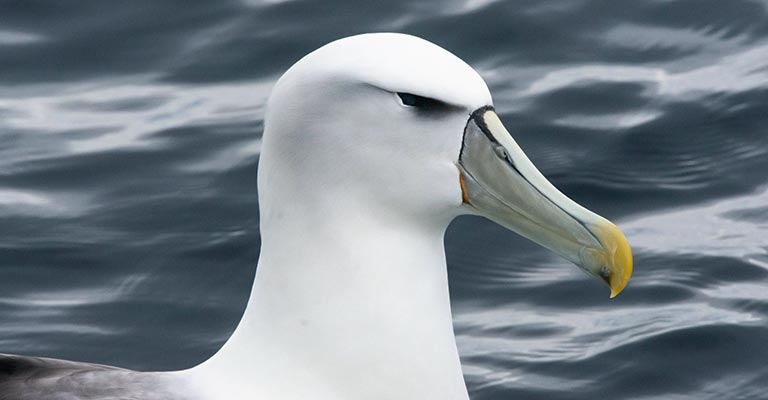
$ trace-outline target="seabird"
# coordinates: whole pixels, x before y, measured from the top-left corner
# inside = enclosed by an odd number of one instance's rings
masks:
[[[233,335],[213,357],[192,369],[170,372],[137,372],[112,367],[32,357],[0,355],[0,400],[92,399],[313,400],[464,400],[468,398],[452,326],[443,238],[447,225],[459,214],[482,215],[555,252],[608,285],[614,298],[626,285],[632,272],[632,257],[628,242],[615,225],[573,202],[550,184],[528,159],[495,113],[489,89],[476,71],[453,54],[423,39],[403,34],[380,33],[341,38],[314,51],[293,65],[277,82],[268,102],[258,177],[262,246],[256,277],[246,311]]]

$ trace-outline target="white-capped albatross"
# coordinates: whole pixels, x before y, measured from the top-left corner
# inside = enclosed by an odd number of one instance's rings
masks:
[[[526,157],[494,111],[489,90],[478,73],[453,54],[425,40],[403,34],[381,33],[348,37],[326,45],[302,58],[279,79],[268,102],[258,180],[262,246],[256,277],[246,311],[235,332],[218,353],[193,369],[170,372],[137,372],[102,366],[20,356],[0,356],[0,400],[92,399],[307,400],[468,400],[452,326],[443,238],[449,222],[460,214],[480,214],[550,249],[608,285],[613,298],[626,286],[632,271],[632,254],[624,235],[610,222],[573,202],[551,185]]]

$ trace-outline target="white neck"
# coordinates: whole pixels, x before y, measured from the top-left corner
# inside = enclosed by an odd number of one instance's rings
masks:
[[[262,207],[262,249],[253,290],[244,317],[232,337],[214,357],[193,370],[200,385],[216,387],[214,398],[238,399],[242,396],[272,400],[297,399],[466,400],[467,396],[452,327],[443,239],[448,220],[432,225],[413,221],[394,221],[389,217],[330,201],[304,198],[307,208],[298,200],[292,202],[293,209]]]

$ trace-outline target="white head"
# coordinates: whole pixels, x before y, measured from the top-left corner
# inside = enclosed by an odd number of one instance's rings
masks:
[[[492,104],[490,94],[481,77],[468,65],[447,51],[422,39],[402,34],[368,34],[338,40],[307,55],[284,74],[277,84],[269,101],[260,174],[260,198],[262,210],[271,203],[300,193],[314,209],[326,201],[351,203],[380,212],[434,218],[441,213],[447,222],[459,212],[462,200],[456,164],[468,115],[475,109]],[[406,93],[441,101],[445,104],[423,110],[405,105],[397,93]],[[281,183],[269,179],[276,169],[280,169]]]
[[[375,214],[383,218],[444,227],[459,213],[481,214],[537,242],[576,263],[587,272],[606,281],[615,295],[625,286],[631,273],[631,254],[623,236],[614,225],[574,203],[554,188],[531,164],[495,115],[489,90],[477,72],[453,54],[425,40],[404,34],[382,33],[355,36],[335,41],[305,56],[282,76],[269,99],[259,173],[259,188],[262,230],[271,224],[280,224],[284,215],[297,214],[307,218],[344,209],[351,215]]]

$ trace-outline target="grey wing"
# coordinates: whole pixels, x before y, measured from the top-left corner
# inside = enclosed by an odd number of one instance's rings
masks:
[[[174,387],[171,380],[166,378],[163,373],[143,373],[107,366],[43,358],[8,355],[0,354],[0,400],[172,400],[188,400],[189,397],[178,395]]]

